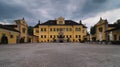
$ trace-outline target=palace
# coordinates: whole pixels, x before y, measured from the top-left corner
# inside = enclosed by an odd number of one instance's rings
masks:
[[[119,23],[109,24],[109,22],[108,21],[101,18],[100,19],[97,24],[94,25],[94,32],[95,30],[94,34],[91,34],[91,38],[89,38],[93,41],[97,41],[100,42],[98,41],[103,42],[112,42],[113,44],[117,43],[120,44],[120,24]]]
[[[33,35],[28,35],[31,33],[28,33],[28,26],[25,20],[24,21],[24,17],[23,19],[16,20],[15,19],[14,24],[10,25],[4,25],[0,24],[0,44],[11,44],[22,43],[26,43],[30,42],[31,43],[39,41],[38,40],[37,41],[38,37]]]
[[[49,20],[43,23],[40,23],[40,20],[37,25],[34,26],[34,32],[33,32],[35,36],[38,36],[39,38],[39,42],[81,42],[85,40],[86,38],[87,31],[87,27],[81,23],[83,22],[81,21],[78,23],[74,21],[70,20],[66,20],[62,17],[58,17],[60,18],[53,20]]]
[[[22,19],[16,20],[15,19],[14,24],[10,25],[4,25],[0,24],[0,44],[8,44],[25,43],[34,43],[41,42],[39,43],[45,42],[43,43],[50,42],[59,42],[57,43],[66,42],[88,42],[90,41],[98,43],[98,42],[101,43],[105,43],[103,42],[115,44],[120,44],[120,20],[118,20],[113,24],[109,24],[108,21],[101,18],[100,19],[91,29],[90,35],[87,31],[87,27],[83,24],[81,20],[78,22],[76,22],[72,20],[67,20],[62,17],[60,17],[58,18],[54,20],[49,20],[43,23],[42,24],[39,20],[38,23],[38,24],[34,25],[36,26],[30,28],[27,24],[24,18]]]

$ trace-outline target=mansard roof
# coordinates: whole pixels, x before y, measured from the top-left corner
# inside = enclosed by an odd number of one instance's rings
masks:
[[[35,27],[35,28],[39,26],[40,25],[61,25],[59,24],[57,24],[57,20],[49,20],[45,22],[40,24],[39,22]],[[88,28],[86,26],[81,23],[78,23],[74,21],[70,20],[65,20],[65,24],[61,24],[63,25],[81,25],[85,28]]]
[[[10,28],[14,28],[18,26],[17,25],[3,25]]]
[[[120,30],[120,24],[108,24],[109,27],[113,27],[115,28],[105,31],[108,32],[118,30]]]
[[[117,24],[108,24],[108,27],[117,27],[119,25]]]
[[[20,32],[18,31],[11,27],[10,28],[8,24],[8,26],[0,24],[0,28],[12,31],[16,32]]]

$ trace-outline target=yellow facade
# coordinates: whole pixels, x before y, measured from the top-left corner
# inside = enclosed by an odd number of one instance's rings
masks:
[[[7,41],[9,41],[5,44],[16,44],[18,40],[19,34],[21,33],[13,31],[5,29],[0,28],[0,43],[3,43],[1,41],[3,36],[5,35],[7,37]]]
[[[38,40],[38,36],[30,35],[28,37],[28,43],[38,43],[39,41]]]
[[[17,25],[16,29],[15,27],[16,30],[20,31],[20,39],[23,39],[25,41],[23,42],[28,42],[28,26],[25,20],[24,19],[24,18],[20,20],[15,20],[15,25]]]
[[[96,27],[96,40],[98,41],[102,41],[107,39],[106,35],[107,35],[105,31],[107,30],[107,24],[108,24],[107,20],[104,20],[100,19],[100,21],[95,25]]]
[[[116,41],[120,41],[120,30],[115,30],[117,31],[112,31],[112,37],[113,39],[111,40]]]
[[[101,17],[99,21],[95,26],[96,30],[96,34],[95,32],[94,37],[96,40],[91,39],[94,41],[106,41],[107,42],[116,41],[120,42],[120,30],[119,26],[120,26],[119,24],[108,24],[107,20],[103,20]],[[91,38],[94,38],[92,36],[94,35],[92,35]]]
[[[54,41],[59,42],[59,36],[62,34],[64,38],[63,39],[62,38],[63,42],[67,42],[69,39],[69,42],[79,42],[84,40],[84,36],[86,36],[86,34],[87,30],[85,26],[81,24],[77,24],[76,22],[76,25],[68,25],[64,24],[67,23],[65,19],[64,21],[64,18],[60,17],[56,20],[55,19],[56,23],[55,21],[56,25],[51,25],[53,24],[49,25],[45,25],[39,24],[37,28],[36,26],[34,29],[34,35],[38,36],[39,38],[39,42],[53,42]],[[49,23],[51,23],[50,21]],[[68,23],[70,23],[69,21]]]

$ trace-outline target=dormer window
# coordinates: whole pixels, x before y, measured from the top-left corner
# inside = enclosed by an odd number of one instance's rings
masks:
[[[59,24],[63,24],[63,21],[59,21]]]
[[[103,28],[101,26],[99,29],[99,32],[102,32],[103,30]]]
[[[59,25],[64,24],[65,24],[65,22],[64,18],[60,17],[57,19],[57,24],[61,24]]]

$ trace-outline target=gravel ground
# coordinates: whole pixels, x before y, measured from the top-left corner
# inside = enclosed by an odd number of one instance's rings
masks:
[[[90,44],[72,43],[34,43],[32,44],[26,44],[8,45],[0,45],[0,67],[120,67],[120,46],[118,45],[104,45]]]

